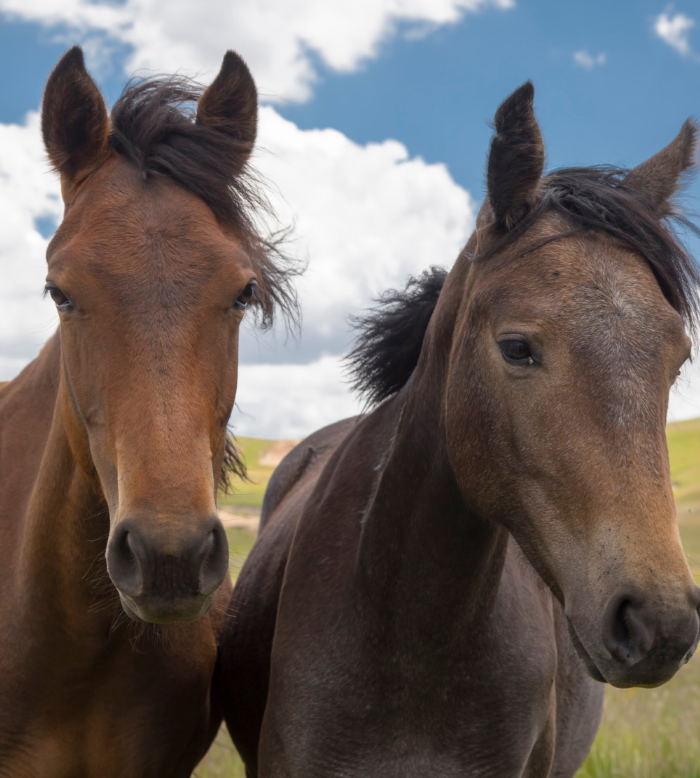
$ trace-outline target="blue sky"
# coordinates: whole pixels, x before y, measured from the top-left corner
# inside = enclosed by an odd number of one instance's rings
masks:
[[[633,166],[671,140],[687,116],[700,114],[700,63],[680,55],[653,32],[653,18],[665,9],[661,3],[641,0],[622,2],[521,2],[511,11],[470,16],[453,27],[439,29],[419,41],[398,37],[385,45],[379,59],[365,65],[360,73],[340,77],[324,69],[322,82],[311,103],[281,109],[302,128],[334,126],[361,143],[393,137],[403,140],[412,154],[421,154],[427,161],[445,161],[455,179],[480,197],[485,158],[491,133],[487,123],[501,99],[525,80],[532,79],[536,88],[536,109],[546,140],[549,166],[611,163]],[[572,54],[582,50],[605,55],[605,63],[588,69],[576,64]],[[700,16],[699,3],[678,4],[676,10]],[[695,35],[700,50],[700,29]]]
[[[0,325],[0,380],[10,377],[34,355],[55,323],[48,303],[37,301],[42,281],[43,245],[60,216],[56,185],[42,159],[35,118],[24,117],[38,108],[45,79],[58,58],[74,41],[84,46],[89,66],[110,104],[133,71],[186,72],[210,81],[226,48],[235,48],[247,59],[267,107],[261,112],[260,167],[274,187],[273,200],[284,221],[297,225],[296,249],[310,267],[299,287],[306,320],[300,340],[260,336],[251,329],[243,338],[240,402],[246,412],[238,431],[276,436],[301,434],[357,409],[342,381],[341,359],[351,340],[347,319],[388,286],[401,286],[407,276],[435,262],[450,265],[472,228],[482,191],[491,119],[499,103],[527,78],[536,84],[535,105],[546,143],[548,167],[610,163],[633,167],[671,141],[688,115],[700,115],[700,0],[684,0],[671,6],[655,0],[565,2],[546,0],[267,0],[36,0],[0,0],[0,209],[12,209],[15,233],[0,236],[0,267],[6,279],[15,279],[18,263],[26,264],[26,275],[0,293],[16,313],[14,326]],[[273,413],[270,385],[290,386],[288,405]],[[700,415],[700,373],[689,385],[693,401],[681,415]],[[700,212],[700,179],[688,185],[686,205]]]
[[[565,2],[521,0],[512,10],[467,15],[455,25],[419,28],[401,23],[396,34],[381,44],[378,58],[363,62],[356,73],[336,73],[311,52],[320,79],[308,103],[278,103],[279,112],[303,129],[334,127],[361,144],[395,138],[406,144],[410,154],[447,164],[454,179],[481,200],[485,158],[490,135],[488,122],[499,102],[525,79],[532,79],[536,88],[536,108],[546,141],[549,166],[609,163],[632,166],[653,153],[673,137],[687,116],[700,114],[700,61],[681,55],[654,33],[654,19],[664,11],[700,18],[700,2],[682,2],[670,7],[654,0]],[[52,27],[5,17],[0,22],[0,122],[19,122],[26,111],[37,108],[46,76],[67,45],[56,37],[71,38],[63,26]],[[125,45],[98,79],[110,103],[117,97],[124,82],[122,64],[130,48]],[[579,51],[605,56],[605,63],[588,68],[575,63],[573,55]],[[700,53],[700,29],[694,28],[689,37]],[[698,183],[689,189],[693,197],[700,193]]]

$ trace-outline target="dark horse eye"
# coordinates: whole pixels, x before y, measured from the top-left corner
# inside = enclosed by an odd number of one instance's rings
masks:
[[[498,342],[502,354],[505,360],[513,364],[522,365],[531,365],[535,363],[531,353],[530,348],[526,341],[519,339],[506,339]]]
[[[45,288],[45,293],[49,294],[59,310],[63,311],[68,310],[74,307],[73,304],[67,296],[57,287],[51,284],[47,284]]]
[[[246,286],[234,303],[234,307],[239,310],[245,310],[248,304],[254,296],[256,288],[255,282],[251,281]]]

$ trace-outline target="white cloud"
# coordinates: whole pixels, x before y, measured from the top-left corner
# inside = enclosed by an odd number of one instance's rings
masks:
[[[427,164],[419,158],[410,159],[405,146],[395,141],[360,146],[333,129],[302,131],[270,107],[261,108],[261,147],[270,151],[259,153],[255,164],[275,187],[274,203],[283,221],[295,221],[297,239],[292,246],[299,257],[309,259],[308,271],[297,283],[303,310],[304,328],[301,344],[277,351],[278,356],[295,362],[316,360],[321,354],[338,354],[344,351],[349,340],[347,316],[367,306],[371,299],[390,287],[403,286],[408,275],[417,273],[431,264],[451,265],[474,226],[475,209],[468,192],[455,183],[444,165]],[[269,350],[263,346],[255,361],[272,358]],[[250,358],[254,352],[246,343],[243,354]]]
[[[231,420],[236,434],[289,439],[300,438],[328,424],[359,413],[360,405],[345,383],[341,361],[338,357],[326,356],[308,365],[242,365],[239,374],[239,385],[235,409]]]
[[[684,366],[679,377],[676,382],[670,396],[668,416],[668,421],[678,421],[700,417],[700,364],[699,355],[695,355],[695,359]]]
[[[508,9],[515,5],[514,0],[332,0],[234,0],[209,0],[205,3],[188,0],[127,0],[122,4],[80,0],[0,0],[0,11],[19,19],[36,21],[48,26],[66,26],[73,40],[76,36],[85,43],[90,65],[100,66],[116,42],[133,48],[125,64],[127,72],[142,68],[166,72],[199,72],[205,80],[213,74],[226,50],[234,47],[249,63],[263,95],[271,99],[307,100],[317,76],[313,61],[315,55],[335,71],[354,71],[365,60],[376,56],[382,43],[395,31],[397,23],[414,25],[418,29],[457,22],[465,12],[474,12],[490,7]]]
[[[62,213],[59,184],[54,175],[49,172],[40,138],[38,115],[32,111],[23,125],[0,125],[0,212],[2,216],[2,227],[0,233],[0,311],[0,380],[11,377],[35,355],[56,326],[56,314],[52,303],[41,298],[46,273],[45,260],[46,241],[36,229],[35,220],[42,217],[58,221]]]
[[[583,49],[578,51],[573,54],[573,58],[576,64],[586,69],[592,69],[598,66],[602,66],[606,61],[606,56],[603,52],[596,55],[591,55],[587,50]]]
[[[694,19],[682,13],[677,13],[671,16],[669,12],[664,12],[654,19],[654,30],[658,37],[677,51],[681,56],[699,59],[698,55],[694,53],[689,41],[690,30],[694,27],[696,23]]]

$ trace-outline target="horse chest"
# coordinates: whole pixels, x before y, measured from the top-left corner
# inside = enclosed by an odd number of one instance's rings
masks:
[[[215,659],[215,641],[202,635],[189,635],[192,642],[186,652],[184,642],[176,638],[155,645],[139,640],[108,643],[100,649],[59,635],[52,640],[32,641],[16,641],[4,654],[0,676],[0,697],[3,703],[0,715],[0,776],[31,778],[73,778],[99,776],[106,778],[176,778],[188,776],[208,746],[212,727],[209,706],[209,687]],[[183,633],[196,629],[183,624]]]
[[[469,775],[504,778],[521,776],[537,744],[547,730],[553,708],[556,655],[553,640],[541,641],[540,629],[514,628],[521,638],[508,642],[500,622],[452,649],[418,651],[415,646],[403,653],[399,644],[394,652],[371,651],[349,632],[333,646],[307,647],[300,666],[286,667],[283,676],[284,694],[276,699],[274,678],[259,753],[270,763],[261,765],[260,777],[283,775],[296,776],[404,778],[435,773],[445,777]],[[540,644],[540,652],[534,652],[530,643]]]
[[[529,700],[509,698],[512,710],[473,701],[454,708],[450,699],[428,703],[419,711],[417,706],[398,709],[395,703],[368,705],[362,716],[337,696],[335,710],[324,706],[325,716],[305,718],[305,733],[296,732],[294,741],[289,737],[291,728],[284,728],[271,737],[269,731],[262,731],[260,777],[311,778],[423,778],[427,775],[438,775],[442,778],[462,778],[466,775],[493,778],[521,778],[539,744],[547,738],[548,715],[552,709],[550,696],[549,702],[541,707]],[[516,711],[517,717],[507,715]]]

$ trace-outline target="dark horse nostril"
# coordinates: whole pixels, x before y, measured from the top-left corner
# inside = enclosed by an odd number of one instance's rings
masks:
[[[603,642],[613,658],[629,666],[636,664],[647,656],[652,647],[654,639],[653,630],[649,624],[645,621],[642,603],[637,597],[621,595],[614,598],[608,606],[604,624]]]
[[[142,579],[138,556],[138,548],[133,547],[135,543],[138,547],[138,538],[125,527],[116,527],[109,542],[106,556],[108,572],[113,582],[121,592],[132,597],[138,595],[142,588]]]
[[[229,556],[228,544],[224,528],[217,518],[211,531],[207,536],[204,544],[200,572],[200,590],[203,595],[207,596],[215,591],[221,584],[228,570]]]
[[[200,530],[180,540],[178,545],[171,536],[164,545],[163,538],[146,535],[137,522],[131,519],[124,519],[114,529],[107,548],[107,563],[109,575],[120,593],[139,602],[146,598],[174,601],[180,598],[207,597],[218,589],[225,577],[228,569],[228,545],[224,529],[218,517],[211,517]]]

